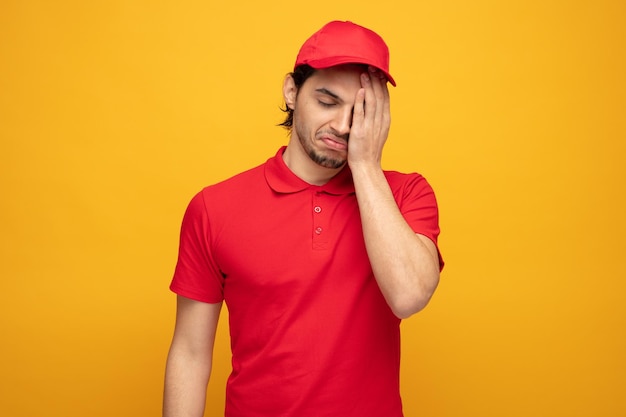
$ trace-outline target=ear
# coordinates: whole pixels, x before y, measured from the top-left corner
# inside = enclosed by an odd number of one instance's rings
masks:
[[[286,75],[283,86],[283,97],[286,105],[288,109],[294,110],[297,96],[297,89],[294,81],[292,75]]]

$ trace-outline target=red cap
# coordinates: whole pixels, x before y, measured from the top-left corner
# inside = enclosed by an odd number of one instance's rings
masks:
[[[307,40],[300,49],[294,68],[306,64],[316,69],[322,69],[338,65],[351,63],[371,65],[384,72],[389,82],[395,87],[396,83],[389,73],[389,50],[383,39],[377,34],[371,30],[348,21],[332,21],[324,26]]]

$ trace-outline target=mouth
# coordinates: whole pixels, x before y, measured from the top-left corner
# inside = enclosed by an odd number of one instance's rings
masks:
[[[348,146],[347,140],[330,135],[323,135],[320,139],[326,146],[334,150],[343,151],[347,150]]]

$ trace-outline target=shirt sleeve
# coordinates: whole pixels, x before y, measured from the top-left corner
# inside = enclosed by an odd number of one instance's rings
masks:
[[[216,263],[212,254],[210,234],[210,221],[207,211],[203,191],[193,197],[187,208],[182,221],[178,258],[170,289],[175,293],[182,296],[207,303],[217,303],[223,301],[223,289],[224,277]]]
[[[399,197],[398,205],[404,218],[415,233],[423,235],[432,240],[437,247],[439,257],[440,269],[443,269],[444,263],[438,244],[438,238],[440,233],[438,204],[433,189],[424,177],[418,174],[412,174],[407,176],[406,182],[402,188],[402,193]]]

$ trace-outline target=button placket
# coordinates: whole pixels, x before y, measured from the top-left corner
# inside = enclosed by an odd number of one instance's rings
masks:
[[[326,218],[323,208],[323,193],[317,191],[313,196],[312,206],[313,226],[313,249],[325,249],[327,241],[326,224]]]

